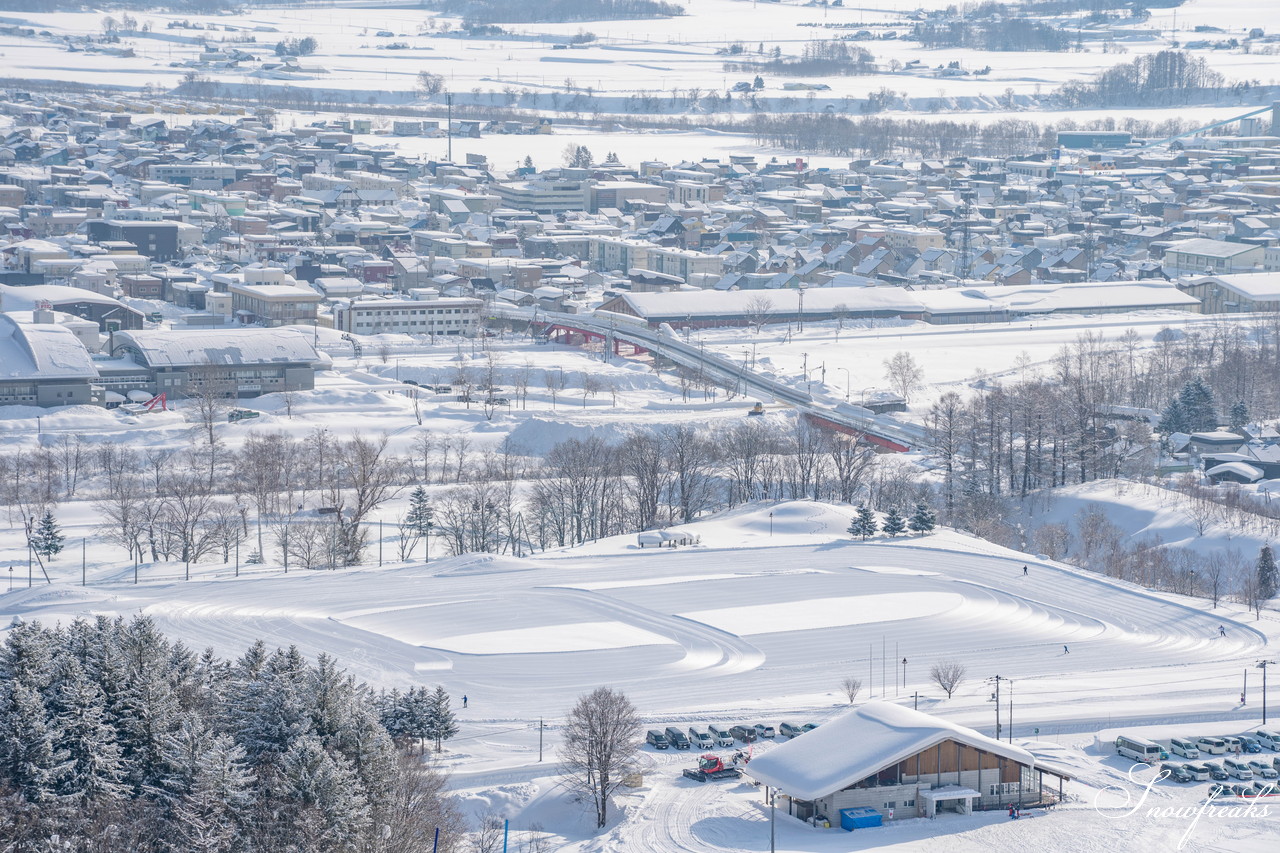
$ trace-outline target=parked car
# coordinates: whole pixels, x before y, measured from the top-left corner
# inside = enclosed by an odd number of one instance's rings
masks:
[[[1242,752],[1242,745],[1240,739],[1234,736],[1222,736],[1220,739],[1224,742],[1228,753]]]
[[[1188,759],[1196,759],[1200,757],[1200,752],[1192,739],[1180,738],[1171,738],[1170,749],[1173,753]]]
[[[1180,766],[1196,781],[1208,781],[1210,777],[1208,769],[1198,764],[1188,763],[1184,763]]]
[[[1274,730],[1264,729],[1259,729],[1254,732],[1253,736],[1266,747],[1274,751],[1280,751],[1280,733]]]
[[[690,741],[693,746],[700,750],[714,748],[716,744],[712,737],[708,732],[696,727],[690,727],[688,730],[688,736]]]
[[[1168,778],[1180,783],[1188,783],[1192,781],[1192,776],[1180,766],[1168,763],[1161,764],[1161,770],[1168,774]]]
[[[813,730],[817,728],[819,724],[811,723],[807,723],[801,727],[803,732],[808,732]]]
[[[800,727],[787,722],[782,722],[778,728],[778,732],[782,735],[791,738],[797,737],[805,731]]]
[[[1221,755],[1226,754],[1228,750],[1226,742],[1221,738],[1205,736],[1201,737],[1196,740],[1196,745],[1202,754]]]
[[[1272,764],[1264,761],[1255,759],[1248,762],[1249,768],[1253,771],[1254,775],[1262,779],[1275,779],[1280,778],[1280,773],[1274,768]]]
[[[1232,777],[1244,781],[1251,781],[1253,778],[1253,772],[1248,763],[1242,759],[1238,758],[1226,758],[1223,762],[1224,768]]]
[[[669,748],[670,744],[666,737],[662,732],[655,730],[648,730],[646,740],[648,744],[656,749],[663,750]]]
[[[754,727],[745,725],[734,725],[730,730],[733,737],[746,743],[753,743],[757,738],[757,734]]]
[[[666,728],[665,733],[667,739],[674,748],[679,749],[690,749],[690,740],[683,731],[679,728],[673,726]]]
[[[1209,770],[1211,780],[1224,781],[1230,778],[1229,774],[1225,770],[1219,762],[1208,761],[1202,764]]]
[[[1215,783],[1208,788],[1208,797],[1211,799],[1222,797],[1234,795],[1229,786]]]
[[[1263,752],[1263,747],[1259,740],[1247,735],[1242,735],[1239,738],[1244,753],[1255,754]]]
[[[1232,784],[1230,788],[1231,793],[1238,797],[1247,796],[1254,796],[1257,790],[1252,787],[1240,784]]]
[[[1253,795],[1273,796],[1280,793],[1275,782],[1267,780],[1255,780],[1253,783]]]
[[[714,725],[709,725],[708,730],[717,746],[730,747],[734,746],[735,738],[730,729]]]
[[[777,735],[774,727],[767,724],[757,723],[754,728],[759,738],[773,738]]]

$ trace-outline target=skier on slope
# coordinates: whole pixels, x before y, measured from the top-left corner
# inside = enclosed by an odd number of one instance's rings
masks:
[[[1069,654],[1069,649],[1068,647],[1065,643],[1063,647],[1064,651],[1064,654]]]

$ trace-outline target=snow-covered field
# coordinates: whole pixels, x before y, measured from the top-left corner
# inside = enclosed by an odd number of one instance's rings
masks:
[[[1021,849],[1034,838],[1051,844],[1081,835],[1115,850],[1150,850],[1175,841],[1186,821],[1131,818],[1113,823],[1092,807],[1097,790],[1111,783],[1137,793],[1122,777],[1125,763],[1092,744],[1099,728],[1161,724],[1180,732],[1239,732],[1257,724],[1254,704],[1238,704],[1240,671],[1261,656],[1280,629],[1272,615],[1257,622],[1227,605],[1211,613],[1204,600],[1158,595],[942,530],[926,537],[850,541],[846,510],[813,502],[747,507],[690,525],[703,544],[681,549],[639,549],[630,535],[526,558],[475,556],[329,572],[278,572],[192,580],[122,577],[77,588],[75,565],[62,565],[60,583],[0,595],[0,617],[64,621],[83,615],[145,613],[191,646],[233,655],[255,639],[332,654],[373,686],[440,683],[469,701],[462,732],[445,756],[473,808],[497,807],[520,830],[537,821],[562,839],[558,850],[760,850],[768,837],[760,794],[745,783],[698,785],[678,777],[688,753],[647,753],[646,787],[619,796],[620,819],[598,837],[554,782],[558,722],[576,695],[604,683],[624,689],[650,723],[822,721],[845,706],[838,684],[846,675],[863,679],[864,697],[908,701],[962,723],[990,731],[994,716],[986,678],[998,674],[1014,681],[1014,737],[1076,771],[1071,805],[1015,824],[994,814],[915,821],[853,836],[780,819],[778,850],[820,851],[888,846],[904,849]],[[1196,831],[1197,849],[1259,850],[1275,825],[1257,817]],[[941,658],[963,661],[969,678],[950,701],[928,679],[929,666]],[[1206,787],[1158,784],[1154,795],[1161,805],[1195,803]],[[539,719],[546,721],[544,762],[536,761]]]
[[[687,2],[685,15],[669,19],[505,25],[504,36],[462,36],[460,20],[419,10],[353,2],[318,8],[258,8],[240,15],[208,16],[148,12],[137,15],[137,28],[121,38],[134,55],[118,56],[67,48],[68,41],[103,33],[104,13],[8,13],[3,23],[35,29],[36,35],[0,34],[0,74],[20,79],[75,82],[98,78],[128,88],[170,90],[192,72],[252,100],[261,85],[339,92],[353,111],[370,98],[378,102],[411,102],[420,70],[441,75],[456,102],[539,110],[568,120],[592,114],[593,107],[573,100],[589,93],[604,114],[650,113],[702,116],[708,109],[699,97],[726,90],[754,74],[724,69],[727,48],[740,44],[747,62],[777,48],[790,57],[800,54],[808,41],[842,37],[852,31],[825,25],[863,25],[876,35],[910,33],[910,10],[946,4],[896,1],[871,8],[718,0]],[[1203,37],[1211,40],[1242,39],[1249,28],[1275,25],[1271,5],[1263,0],[1236,0],[1225,7],[1214,0],[1191,0],[1176,9],[1156,9],[1149,20],[1080,29],[1083,51],[988,52],[956,49],[926,49],[904,37],[853,42],[871,51],[882,72],[860,76],[765,77],[765,88],[758,93],[766,110],[830,110],[858,114],[856,103],[886,87],[907,100],[916,115],[985,120],[1008,118],[1007,96],[1015,96],[1018,117],[1039,120],[1143,117],[1158,120],[1169,116],[1168,109],[1139,109],[1043,114],[1031,108],[1063,82],[1087,79],[1103,68],[1197,38],[1192,27],[1208,23],[1225,31]],[[619,154],[625,162],[642,157],[680,158],[743,152],[752,140],[699,133],[689,137],[624,134],[582,143]],[[277,40],[311,34],[320,46],[294,70],[260,69],[261,62],[195,64],[206,42],[213,49],[241,48],[270,63]],[[1257,48],[1203,51],[1211,65],[1230,79],[1273,85],[1278,81],[1269,44]],[[530,153],[540,162],[553,161],[566,142],[580,142],[572,129],[545,139],[472,140],[462,144],[461,152],[488,153],[500,164]],[[1240,104],[1179,110],[1178,117],[1211,120],[1240,113]],[[971,71],[990,67],[984,75],[940,76],[931,71],[954,62]],[[787,81],[828,86],[823,92],[784,90]],[[587,45],[566,44],[583,30],[597,37]],[[656,98],[644,109],[626,103],[630,97]],[[924,70],[883,72],[913,62],[923,63]],[[1126,53],[1103,52],[1104,43],[1114,40]],[[203,29],[169,28],[173,22],[195,22]],[[405,148],[420,147],[429,140],[397,140]]]

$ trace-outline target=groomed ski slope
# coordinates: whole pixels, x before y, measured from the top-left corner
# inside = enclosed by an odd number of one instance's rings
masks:
[[[921,694],[926,707],[941,703],[964,722],[986,726],[992,722],[981,679],[997,674],[1017,680],[1019,719],[1071,728],[1104,715],[1141,721],[1154,713],[1151,695],[1161,693],[1160,712],[1193,718],[1231,713],[1230,688],[1266,642],[1254,626],[1202,610],[1207,601],[1159,596],[1071,568],[1050,564],[945,530],[928,536],[853,542],[845,532],[847,510],[815,502],[747,507],[690,526],[703,543],[679,549],[639,549],[631,535],[522,559],[475,555],[384,569],[280,574],[132,585],[127,571],[115,586],[56,586],[10,592],[3,616],[56,621],[92,614],[149,613],[161,628],[192,646],[234,656],[259,637],[271,645],[297,644],[309,656],[324,651],[376,687],[439,682],[491,718],[526,720],[561,715],[579,693],[606,682],[625,690],[645,714],[685,714],[706,708],[769,706],[828,707],[845,675],[862,679],[866,696]],[[968,683],[947,703],[928,677],[932,662],[957,659],[969,667]],[[1087,708],[1061,700],[1092,691]]]

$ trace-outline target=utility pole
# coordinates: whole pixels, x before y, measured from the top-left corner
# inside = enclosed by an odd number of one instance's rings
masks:
[[[920,693],[919,695],[918,691],[912,694],[913,702],[913,709],[918,711],[918,700],[920,697]]]
[[[539,719],[539,762],[543,762],[543,737],[544,723],[542,718]]]
[[[87,586],[87,580],[86,549],[86,539],[82,537],[82,587]]]
[[[452,93],[446,93],[445,97],[447,109],[447,119],[446,123],[447,133],[447,159],[452,164]]]
[[[992,695],[995,705],[996,718],[995,739],[1000,741],[1002,732],[1000,707],[1001,703],[1000,694],[1000,686],[1002,681],[1007,681],[1009,680],[997,675],[986,680],[990,683],[994,683],[995,687],[995,691]]]

